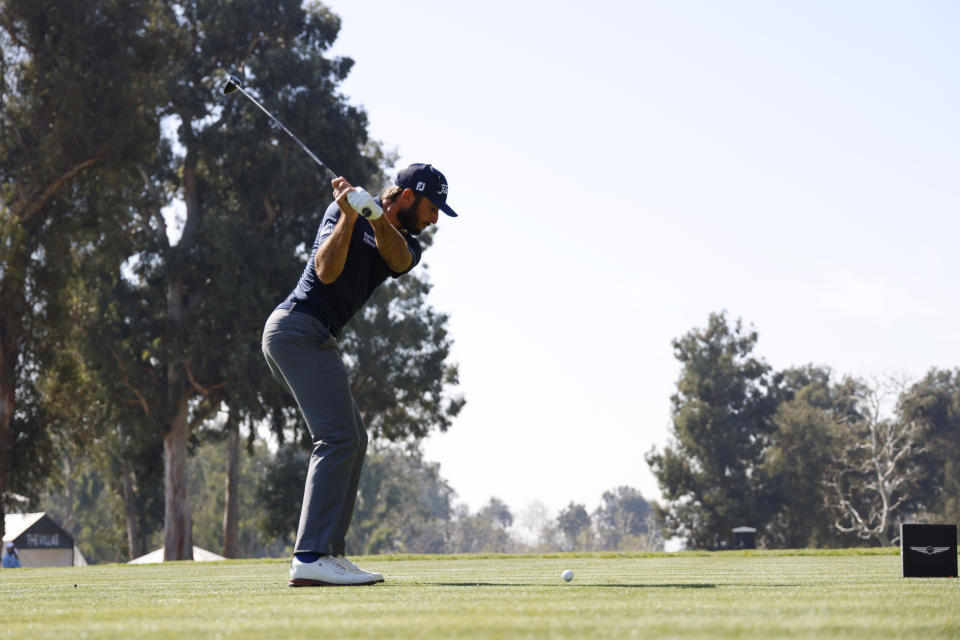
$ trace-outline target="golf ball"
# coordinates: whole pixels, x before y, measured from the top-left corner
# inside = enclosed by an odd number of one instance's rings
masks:
[[[568,582],[572,580],[574,575],[572,570],[567,570],[563,571],[562,576],[563,580]]]

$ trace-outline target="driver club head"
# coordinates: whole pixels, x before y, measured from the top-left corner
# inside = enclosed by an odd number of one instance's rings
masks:
[[[238,90],[242,85],[242,81],[236,76],[231,74],[227,76],[227,79],[222,89],[222,93],[225,95],[228,95]]]

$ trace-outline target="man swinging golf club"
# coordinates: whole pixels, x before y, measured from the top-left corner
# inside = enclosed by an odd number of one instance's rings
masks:
[[[419,263],[422,249],[415,236],[438,220],[438,211],[457,216],[446,202],[448,192],[446,178],[430,164],[414,164],[399,171],[395,185],[383,189],[377,206],[371,206],[369,193],[353,188],[342,176],[332,180],[335,199],[323,217],[313,245],[311,257],[295,289],[271,314],[264,327],[262,349],[273,375],[294,397],[309,429],[315,446],[310,459],[289,582],[291,586],[334,585],[365,585],[384,581],[381,574],[362,570],[345,557],[345,539],[351,521],[368,440],[361,416],[351,394],[346,369],[338,353],[336,338],[344,325],[388,276],[400,277]]]

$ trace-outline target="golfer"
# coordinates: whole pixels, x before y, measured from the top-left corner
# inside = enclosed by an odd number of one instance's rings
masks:
[[[342,177],[332,181],[335,199],[322,218],[309,261],[295,289],[271,314],[264,327],[262,349],[274,377],[292,394],[306,422],[313,441],[289,582],[290,586],[371,584],[384,581],[381,574],[362,570],[345,557],[345,539],[352,517],[368,439],[361,415],[353,399],[345,367],[338,352],[336,338],[345,324],[364,304],[374,290],[389,277],[399,277],[414,268],[421,259],[421,247],[415,236],[437,221],[439,210],[453,217],[457,215],[446,203],[448,189],[445,177],[430,164],[414,164],[399,171],[395,184],[383,190],[379,198],[384,213],[376,219],[364,219],[350,205],[348,195],[355,189]]]

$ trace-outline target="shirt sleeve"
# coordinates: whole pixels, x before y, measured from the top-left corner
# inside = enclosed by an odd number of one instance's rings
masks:
[[[396,278],[409,272],[420,262],[422,254],[422,248],[418,240],[413,237],[406,234],[402,234],[412,255],[413,259],[409,267],[405,270],[401,272],[392,272],[392,277]]]
[[[341,211],[335,202],[326,211],[320,225],[316,242],[317,246],[323,243],[326,239],[332,233],[337,222],[341,214]]]

